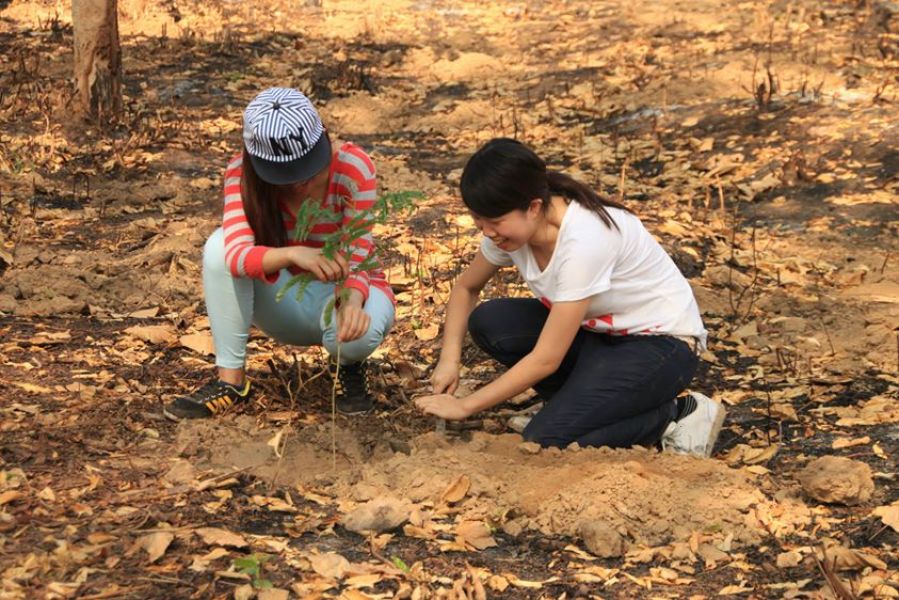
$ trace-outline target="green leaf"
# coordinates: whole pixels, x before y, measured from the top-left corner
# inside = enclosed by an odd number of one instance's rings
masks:
[[[331,260],[339,253],[351,256],[355,242],[370,235],[371,228],[376,224],[385,224],[392,218],[397,218],[404,212],[414,209],[415,201],[425,197],[424,193],[417,191],[400,191],[381,194],[377,199],[371,209],[354,214],[346,223],[342,223],[336,231],[324,237],[322,254]],[[292,235],[293,240],[302,242],[307,239],[315,222],[333,222],[335,216],[339,217],[331,207],[324,206],[311,199],[306,199],[301,204],[295,216],[296,221]],[[276,301],[281,301],[289,288],[297,287],[296,297],[298,301],[302,299],[307,287],[315,279],[311,273],[302,273],[291,278],[276,294]],[[352,267],[353,272],[368,271],[380,265],[376,253],[377,247],[362,262]],[[326,310],[326,324],[330,325],[334,309],[333,302]]]
[[[270,589],[274,587],[272,582],[267,579],[255,579],[253,583],[254,587],[258,589]]]
[[[299,284],[308,278],[306,273],[296,275],[290,278],[286,284],[277,292],[276,297],[276,301],[280,302],[286,294],[290,287],[294,286]],[[298,295],[298,300],[300,298]]]
[[[240,572],[253,576],[258,575],[260,563],[254,554],[247,557],[237,558],[233,560],[234,566],[239,569]]]
[[[399,557],[395,555],[391,555],[391,562],[399,569],[405,573],[411,572],[411,568]]]

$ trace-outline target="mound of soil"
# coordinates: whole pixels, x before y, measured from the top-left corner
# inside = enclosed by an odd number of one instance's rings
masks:
[[[178,442],[181,455],[197,455],[211,468],[242,469],[280,484],[313,486],[321,493],[361,503],[386,496],[403,498],[436,511],[450,503],[460,519],[497,521],[513,534],[528,528],[545,534],[579,536],[599,522],[633,544],[655,545],[688,539],[694,532],[728,532],[736,544],[755,543],[765,532],[756,514],[772,512],[771,504],[749,474],[716,461],[659,453],[648,449],[615,450],[603,448],[542,449],[514,434],[493,435],[476,431],[470,441],[452,440],[432,432],[411,439],[410,453],[393,452],[384,440],[371,449],[364,448],[354,433],[338,427],[336,438],[336,470],[332,463],[330,427],[311,426],[283,434],[279,440],[275,430],[255,429],[249,419],[232,422],[185,423],[179,427]],[[462,479],[467,483],[461,499],[448,499],[447,489]]]

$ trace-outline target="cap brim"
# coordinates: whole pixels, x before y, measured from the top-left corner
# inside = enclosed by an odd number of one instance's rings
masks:
[[[321,136],[312,149],[303,156],[292,161],[276,162],[260,158],[249,154],[252,165],[258,177],[268,183],[276,185],[286,185],[308,180],[317,174],[329,165],[331,160],[331,146],[326,133],[322,132]]]

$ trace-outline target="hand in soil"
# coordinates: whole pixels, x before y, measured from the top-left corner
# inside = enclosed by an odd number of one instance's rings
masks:
[[[458,363],[452,363],[441,360],[437,365],[430,379],[432,392],[436,394],[442,394],[444,393],[451,394],[455,393],[459,383],[459,371],[460,367]]]
[[[424,412],[448,420],[459,420],[464,419],[472,414],[464,399],[460,399],[455,397],[450,394],[438,394],[421,397],[415,400],[416,406]]]

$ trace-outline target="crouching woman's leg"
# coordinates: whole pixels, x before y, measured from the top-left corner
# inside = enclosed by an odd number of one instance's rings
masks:
[[[574,370],[561,388],[532,420],[524,431],[524,437],[545,446],[564,447],[576,441],[581,446],[628,447],[634,445],[652,445],[658,442],[666,427],[677,415],[676,397],[690,382],[698,365],[698,358],[685,342],[668,336],[634,336],[619,338],[590,333],[581,348]]]
[[[370,318],[369,329],[358,339],[338,344],[336,310],[332,315],[330,323],[326,323],[324,310],[321,315],[322,343],[332,358],[329,363],[332,373],[337,379],[337,407],[343,414],[357,414],[369,411],[374,403],[369,389],[368,366],[367,359],[383,341],[393,324],[395,316],[395,308],[391,299],[385,292],[372,285],[364,309]],[[338,354],[340,358],[339,369],[337,363]]]

